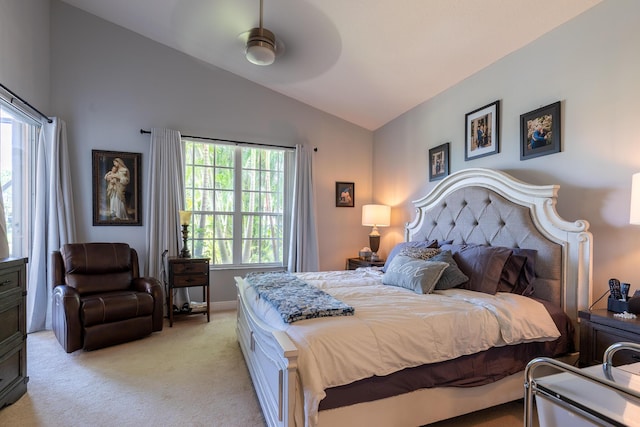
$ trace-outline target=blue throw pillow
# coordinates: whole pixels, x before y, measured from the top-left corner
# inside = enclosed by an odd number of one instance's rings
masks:
[[[413,291],[420,294],[427,294],[432,292],[438,281],[449,264],[445,262],[420,260],[402,255],[397,255],[393,259],[382,278],[383,284],[388,285],[402,287]]]

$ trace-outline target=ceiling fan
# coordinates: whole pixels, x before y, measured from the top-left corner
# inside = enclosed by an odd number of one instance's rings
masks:
[[[284,49],[284,45],[280,40],[276,40],[274,33],[263,27],[263,0],[260,0],[260,8],[259,27],[251,29],[248,33],[248,37],[245,46],[245,54],[248,61],[256,65],[263,66],[267,66],[272,64],[277,56],[283,53]]]

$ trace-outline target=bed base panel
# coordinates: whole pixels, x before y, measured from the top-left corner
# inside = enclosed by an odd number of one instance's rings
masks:
[[[242,296],[238,292],[238,304],[236,334],[260,404],[267,425],[271,427],[285,427],[294,426],[294,404],[295,400],[297,360],[298,352],[294,344],[284,332],[272,329],[255,317],[246,309]],[[244,279],[236,278],[236,281]]]
[[[492,384],[469,388],[449,387],[423,389],[401,395],[370,402],[366,402],[335,409],[319,411],[319,427],[335,427],[361,425],[376,427],[398,427],[423,425],[451,418],[523,398],[524,392],[523,385],[524,375],[521,371]]]

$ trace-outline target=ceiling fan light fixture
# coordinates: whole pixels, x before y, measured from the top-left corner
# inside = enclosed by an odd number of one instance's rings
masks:
[[[275,35],[270,31],[262,27],[251,29],[249,35],[246,45],[245,52],[247,60],[255,65],[264,66],[270,65],[275,61],[276,53]]]

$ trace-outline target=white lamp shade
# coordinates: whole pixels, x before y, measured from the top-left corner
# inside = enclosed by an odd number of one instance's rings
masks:
[[[371,204],[367,205],[363,205],[362,212],[362,226],[370,226],[385,227],[390,225],[390,213],[391,209],[390,206],[384,205]]]
[[[635,173],[632,177],[631,203],[630,204],[630,224],[640,225],[640,173]]]

